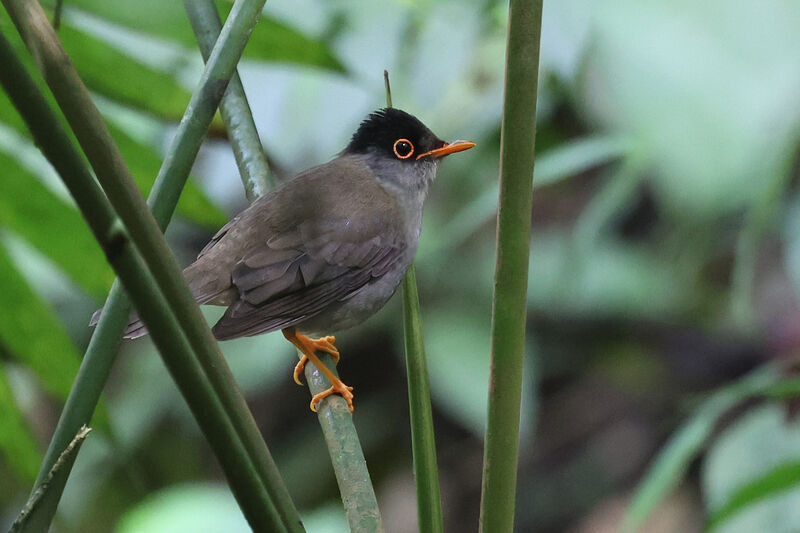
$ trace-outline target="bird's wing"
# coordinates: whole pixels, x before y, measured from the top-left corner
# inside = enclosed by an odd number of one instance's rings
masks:
[[[398,206],[360,167],[352,165],[331,168],[330,163],[321,179],[303,178],[291,188],[290,195],[309,195],[302,204],[308,210],[298,215],[298,197],[288,198],[286,194],[278,194],[271,213],[258,222],[250,214],[222,229],[217,239],[221,248],[226,247],[225,234],[234,239],[240,224],[251,228],[260,223],[262,230],[258,238],[248,237],[246,250],[231,270],[231,282],[240,295],[213,329],[217,338],[224,339],[253,335],[288,327],[317,314],[333,303],[346,299],[372,280],[382,276],[404,253],[407,246],[398,220],[403,220]],[[326,191],[336,195],[336,200],[325,201]]]

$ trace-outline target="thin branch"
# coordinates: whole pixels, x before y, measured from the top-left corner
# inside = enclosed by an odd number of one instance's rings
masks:
[[[505,96],[501,135],[500,194],[497,229],[498,244],[492,320],[492,356],[488,416],[485,444],[480,522],[480,530],[489,533],[512,532],[514,522],[520,409],[527,303],[527,290],[535,135],[535,122],[542,7],[542,0],[527,1],[511,0],[509,11],[509,29],[506,60]]]
[[[263,148],[259,138],[248,102],[238,74],[235,70],[220,105],[221,115],[228,131],[242,181],[249,200],[253,201],[270,187],[274,185]],[[215,3],[211,0],[185,0],[185,6],[204,59],[208,60],[219,37],[222,25]],[[267,484],[278,488],[270,493],[283,519],[284,525],[289,532],[300,532],[304,530],[299,515],[271,456],[267,453],[266,460],[261,469],[267,477]],[[182,145],[176,141],[175,149]],[[165,176],[170,176],[172,172],[166,172]]]

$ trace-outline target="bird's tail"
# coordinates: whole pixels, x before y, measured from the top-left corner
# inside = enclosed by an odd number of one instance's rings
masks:
[[[191,292],[198,304],[229,305],[234,301],[236,293],[230,286],[229,282],[220,279],[211,272],[207,271],[207,267],[203,261],[197,261],[183,271],[184,276],[188,283]],[[124,332],[124,339],[135,339],[149,334],[148,330],[135,312],[129,316],[129,323]],[[89,326],[95,326],[99,321],[104,308],[99,308],[91,317]]]
[[[124,339],[135,339],[147,335],[148,331],[146,327],[136,313],[132,313],[129,319],[129,323],[124,332]],[[100,319],[104,308],[101,308],[94,312],[89,322],[89,326],[96,326]]]

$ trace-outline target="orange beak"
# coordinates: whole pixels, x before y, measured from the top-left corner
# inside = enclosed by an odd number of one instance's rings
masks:
[[[457,140],[450,143],[446,143],[441,147],[421,154],[417,156],[416,160],[429,156],[435,159],[454,153],[470,149],[475,146],[474,142]]]

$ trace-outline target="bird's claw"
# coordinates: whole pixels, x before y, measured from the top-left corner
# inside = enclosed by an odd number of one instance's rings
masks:
[[[333,394],[338,394],[342,396],[346,402],[351,413],[353,413],[354,409],[353,400],[354,396],[352,393],[353,387],[346,385],[340,380],[333,383],[331,387],[313,396],[309,406],[313,412],[317,412],[318,404],[325,398]]]
[[[317,339],[310,338],[303,335],[297,335],[296,340],[312,353],[319,351],[325,352],[331,355],[335,363],[338,364],[340,357],[338,349],[334,346],[335,336],[327,336]],[[294,381],[299,385],[303,385],[300,376],[304,371],[305,365],[309,359],[307,355],[304,355],[295,367],[293,374]],[[304,353],[306,351],[301,349]]]

